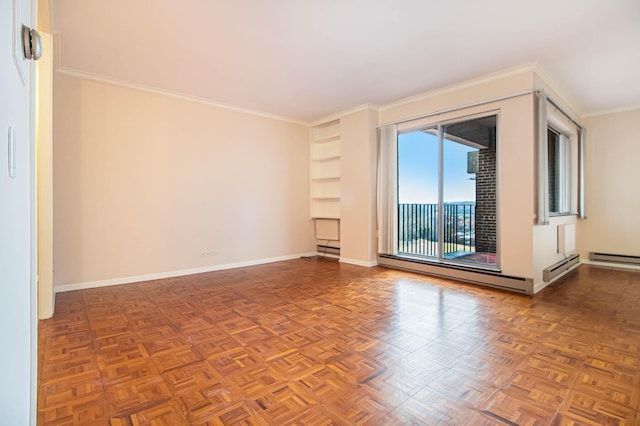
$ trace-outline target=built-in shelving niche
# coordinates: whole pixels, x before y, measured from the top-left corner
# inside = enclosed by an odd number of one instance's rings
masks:
[[[340,165],[341,142],[340,137],[340,120],[335,120],[312,127],[310,141],[310,190],[311,198],[310,203],[311,217],[315,222],[315,228],[318,252],[330,255],[339,255],[340,239],[340,178],[341,174]]]

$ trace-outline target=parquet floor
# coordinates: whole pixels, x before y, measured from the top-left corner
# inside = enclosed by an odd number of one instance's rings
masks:
[[[40,324],[39,425],[218,425],[222,424],[377,425],[433,424],[474,425],[637,424],[640,395],[640,273],[584,266],[534,297],[526,296],[384,268],[361,268],[325,259],[299,260],[157,281],[57,294],[56,315]]]

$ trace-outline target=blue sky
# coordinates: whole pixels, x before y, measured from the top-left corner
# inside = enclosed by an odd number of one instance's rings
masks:
[[[413,132],[398,135],[398,171],[399,203],[438,203],[438,156],[437,149],[438,141],[437,136],[421,132]],[[475,181],[468,179],[476,175],[467,173],[467,153],[476,149],[444,139],[444,202],[475,201]]]

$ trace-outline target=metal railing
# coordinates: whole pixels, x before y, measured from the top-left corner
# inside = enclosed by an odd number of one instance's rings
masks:
[[[438,204],[398,204],[398,252],[438,257]],[[444,203],[443,208],[444,219],[443,224],[443,246],[444,256],[450,253],[475,251],[475,203]]]

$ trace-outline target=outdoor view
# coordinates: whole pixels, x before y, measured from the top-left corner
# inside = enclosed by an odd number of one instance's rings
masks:
[[[452,260],[477,264],[496,265],[496,116],[490,116],[441,126],[442,137],[442,163],[440,167],[438,127],[432,127],[398,135],[398,249],[400,253],[423,256],[443,260]],[[442,200],[439,194],[439,176],[442,176]],[[442,207],[442,218],[439,217],[440,203]]]

